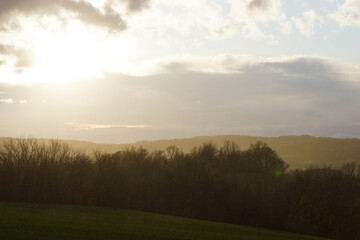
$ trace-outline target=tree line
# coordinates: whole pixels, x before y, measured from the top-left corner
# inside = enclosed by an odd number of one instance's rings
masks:
[[[278,229],[340,239],[360,239],[360,168],[353,163],[348,163],[338,170],[328,166],[310,168],[302,170],[288,171],[288,165],[265,142],[257,142],[245,150],[241,150],[237,144],[227,141],[219,147],[211,143],[206,143],[199,147],[194,147],[190,153],[185,153],[176,146],[169,146],[163,151],[149,151],[143,148],[130,148],[111,154],[95,152],[91,155],[72,150],[70,146],[54,139],[49,145],[41,144],[35,139],[10,139],[0,147],[0,201],[11,201],[77,204],[114,207],[134,209],[187,217]]]

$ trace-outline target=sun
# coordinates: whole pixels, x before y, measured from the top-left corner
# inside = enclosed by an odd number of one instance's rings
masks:
[[[122,36],[117,36],[106,34],[101,35],[99,32],[92,32],[80,24],[73,24],[64,31],[57,33],[46,31],[34,31],[32,38],[35,46],[34,50],[35,59],[32,67],[20,74],[21,79],[26,82],[55,82],[99,77],[102,73],[111,71],[124,61],[128,55],[134,52],[134,47],[129,40]]]
[[[86,38],[86,35],[72,32],[60,37],[53,35],[41,37],[37,44],[36,55],[37,58],[33,69],[37,76],[41,78],[40,81],[52,81],[69,80],[79,78],[84,78],[97,75],[101,70],[101,54],[97,50],[97,44],[90,38]]]

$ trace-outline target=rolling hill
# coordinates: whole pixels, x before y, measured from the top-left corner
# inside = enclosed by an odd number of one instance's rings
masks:
[[[128,144],[98,144],[84,141],[64,140],[63,142],[67,143],[75,149],[87,152],[98,151],[112,153],[132,146],[139,147],[141,146],[149,150],[162,150],[171,145],[175,145],[187,152],[196,146],[211,142],[219,146],[223,144],[225,140],[233,141],[239,145],[242,150],[247,149],[252,144],[258,141],[262,141],[267,143],[272,148],[290,165],[290,169],[301,169],[306,168],[312,165],[340,167],[345,163],[350,162],[360,163],[360,139],[343,139],[322,137],[302,136],[263,137],[244,136],[234,135],[228,135],[224,136],[204,136],[191,138],[167,140],[148,141],[144,141]],[[0,143],[6,140],[6,138],[0,138]],[[42,139],[41,141],[48,142],[50,140]]]

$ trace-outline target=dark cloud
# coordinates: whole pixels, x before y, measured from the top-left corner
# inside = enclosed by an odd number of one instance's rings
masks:
[[[290,59],[286,61],[274,61],[266,63],[264,64],[267,66],[275,67],[279,69],[285,70],[291,72],[301,74],[305,74],[312,75],[316,74],[325,75],[328,73],[334,74],[333,73],[332,65],[327,61],[323,59],[317,58],[301,57]]]
[[[249,10],[254,11],[266,11],[269,7],[271,5],[271,1],[267,0],[252,0],[248,3],[247,7]]]
[[[28,12],[45,9],[50,9],[50,7],[56,7],[54,6],[53,1],[35,0],[3,0],[1,1],[0,2],[0,15],[5,15],[17,10],[18,11],[24,12]]]
[[[240,61],[237,68],[233,62],[231,66],[240,73],[218,73],[214,74],[194,72],[191,62],[174,62],[163,65],[166,69],[167,74],[171,76],[171,81],[167,79],[157,85],[161,88],[168,86],[169,95],[183,97],[193,103],[198,99],[207,106],[230,106],[232,102],[250,102],[255,105],[250,108],[256,112],[265,112],[278,109],[289,115],[303,111],[304,115],[315,117],[314,112],[332,116],[326,119],[331,121],[351,113],[360,102],[360,85],[344,78],[345,69],[339,71],[339,66],[324,59],[305,57],[255,62],[248,64]],[[345,114],[332,115],[337,112],[349,111]],[[153,79],[152,87],[157,80]],[[267,107],[263,107],[262,100]],[[220,64],[226,65],[229,61]],[[242,109],[234,107],[232,109]],[[212,119],[216,119],[215,115]]]
[[[149,7],[150,1],[151,0],[123,0],[126,4],[129,11],[132,12],[137,12],[141,11],[146,8]]]
[[[122,31],[126,29],[126,23],[118,13],[117,13],[109,6],[104,10],[106,10],[104,14],[102,13],[92,5],[86,2],[78,2],[65,0],[61,0],[59,6],[69,11],[74,12],[78,14],[77,18],[85,23],[101,27],[104,27],[110,30],[117,30]]]
[[[18,48],[14,46],[10,45],[6,45],[0,44],[0,55],[8,56],[17,58],[14,67],[15,72],[21,72],[26,68],[32,67],[34,63],[35,57],[34,53],[26,49],[22,48]],[[3,60],[0,64],[5,64],[7,60]]]
[[[59,15],[61,9],[75,13],[77,19],[87,24],[105,28],[114,31],[123,31],[127,27],[125,20],[116,12],[112,9],[110,4],[108,3],[104,13],[95,7],[90,3],[85,1],[63,0],[0,0],[0,18],[3,23],[17,12],[27,14],[42,14]],[[148,6],[150,0],[124,0],[127,5],[130,12],[139,11]]]

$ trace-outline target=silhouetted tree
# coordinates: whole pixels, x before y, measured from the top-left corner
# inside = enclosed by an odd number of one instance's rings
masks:
[[[251,145],[249,149],[241,151],[239,146],[227,140],[221,148],[209,142],[193,149],[189,154],[174,146],[170,146],[163,151],[150,152],[143,148],[131,148],[111,154],[96,152],[92,155],[72,150],[70,146],[63,144],[56,139],[47,144],[41,143],[34,139],[9,139],[0,148],[0,201],[27,201],[57,203],[86,204],[137,209],[189,217],[268,227],[341,239],[360,239],[360,171],[354,163],[345,164],[339,170],[328,167],[317,167],[287,172],[288,165],[266,143],[260,142]]]

